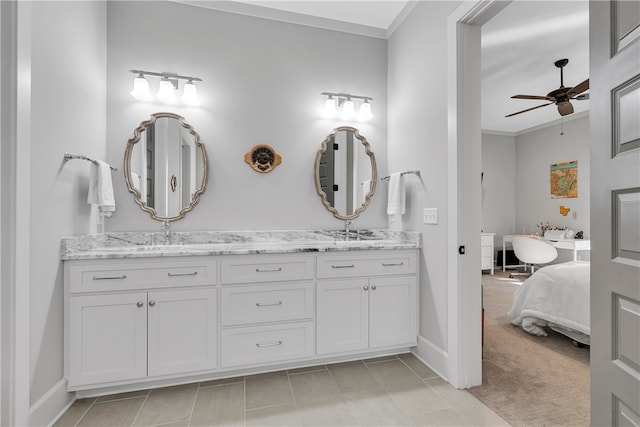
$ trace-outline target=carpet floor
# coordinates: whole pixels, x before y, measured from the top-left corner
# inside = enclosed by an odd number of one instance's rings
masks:
[[[483,385],[469,389],[472,394],[513,426],[590,426],[590,392],[589,347],[577,348],[569,338],[550,330],[547,337],[534,336],[511,324],[508,315],[513,299],[513,295],[526,277],[509,279],[507,273],[496,270],[495,275],[483,274],[483,303],[485,311],[484,345],[483,350]]]

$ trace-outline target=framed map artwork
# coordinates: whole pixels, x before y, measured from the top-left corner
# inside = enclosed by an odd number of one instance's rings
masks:
[[[565,198],[578,198],[578,162],[577,161],[572,161],[553,164],[550,165],[550,191],[552,199]]]

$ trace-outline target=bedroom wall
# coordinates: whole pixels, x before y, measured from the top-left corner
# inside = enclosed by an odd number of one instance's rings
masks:
[[[539,230],[535,225],[543,222],[555,226],[567,227],[575,231],[583,231],[586,239],[590,238],[590,196],[589,176],[590,172],[589,157],[589,116],[565,121],[563,125],[559,124],[524,134],[516,137],[516,155],[515,159],[516,169],[516,233],[534,233]],[[578,197],[570,199],[552,199],[550,195],[550,165],[555,163],[578,160]],[[570,260],[570,251],[560,250],[557,262]],[[560,215],[560,205],[571,209],[567,216]],[[581,259],[588,259],[588,252],[580,252]]]
[[[499,135],[482,132],[482,170],[483,174],[482,187],[482,231],[487,232],[495,232],[494,241],[496,255],[501,246],[503,234],[515,234],[516,214],[516,136]]]

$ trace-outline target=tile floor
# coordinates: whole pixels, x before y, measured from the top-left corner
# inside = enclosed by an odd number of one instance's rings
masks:
[[[509,426],[506,422],[466,391],[454,389],[411,354],[305,368],[135,392],[77,400],[53,427],[146,426],[186,427],[191,426]]]

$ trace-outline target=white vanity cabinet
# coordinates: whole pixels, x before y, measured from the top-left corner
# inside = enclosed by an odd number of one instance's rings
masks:
[[[345,250],[310,253],[302,251],[267,254],[219,254],[90,259],[65,259],[65,374],[69,390],[83,397],[262,372],[278,369],[344,361],[406,351],[417,343],[418,307],[418,249]]]
[[[65,337],[67,351],[66,368],[69,390],[89,388],[97,384],[111,384],[131,380],[210,370],[217,368],[217,289],[215,285],[216,263],[206,256],[187,261],[176,258],[172,260],[140,259],[135,260],[71,261],[65,263],[65,279],[68,304],[65,311],[66,332]]]
[[[417,257],[414,251],[397,251],[386,253],[350,253],[338,255],[318,256],[317,311],[317,353],[321,355],[406,346],[415,346],[417,339]]]

